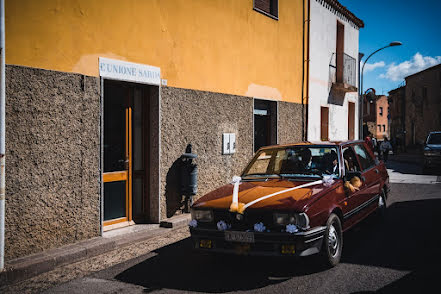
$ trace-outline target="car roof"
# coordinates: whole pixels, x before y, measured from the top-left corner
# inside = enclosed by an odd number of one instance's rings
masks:
[[[299,146],[306,146],[310,145],[319,146],[328,146],[326,147],[333,146],[341,146],[350,144],[355,143],[361,143],[365,141],[361,140],[353,140],[351,141],[330,141],[310,142],[308,141],[293,143],[278,145],[273,145],[261,147],[259,150],[269,149],[274,148],[281,148]]]

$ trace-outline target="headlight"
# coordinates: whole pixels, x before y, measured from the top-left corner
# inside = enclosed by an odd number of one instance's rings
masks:
[[[288,224],[293,224],[303,229],[308,229],[309,227],[309,219],[306,213],[295,213],[291,214],[285,213],[274,213],[274,222],[275,224],[284,226]]]
[[[192,219],[194,219],[198,221],[199,222],[212,222],[213,220],[213,212],[210,210],[200,210],[192,209],[191,211]]]

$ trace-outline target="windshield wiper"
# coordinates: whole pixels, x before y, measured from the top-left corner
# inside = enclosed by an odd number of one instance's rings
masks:
[[[320,171],[315,169],[311,169],[313,170],[306,170],[302,173],[308,175],[317,175],[321,177],[323,174],[324,173]]]
[[[242,176],[242,178],[249,178],[247,177],[254,178],[266,178],[264,179],[271,178],[280,178],[280,175],[276,174],[268,174],[258,173],[254,173],[252,174],[247,174]]]

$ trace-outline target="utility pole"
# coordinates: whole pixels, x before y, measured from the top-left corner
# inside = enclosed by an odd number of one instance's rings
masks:
[[[5,237],[5,13],[4,0],[0,0],[0,271],[4,270]]]

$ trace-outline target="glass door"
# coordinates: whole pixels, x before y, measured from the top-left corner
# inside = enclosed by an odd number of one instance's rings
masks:
[[[120,82],[104,81],[104,169],[103,173],[104,193],[104,226],[132,220],[131,209],[132,179],[132,156],[131,152],[132,132],[132,124],[131,89]]]

